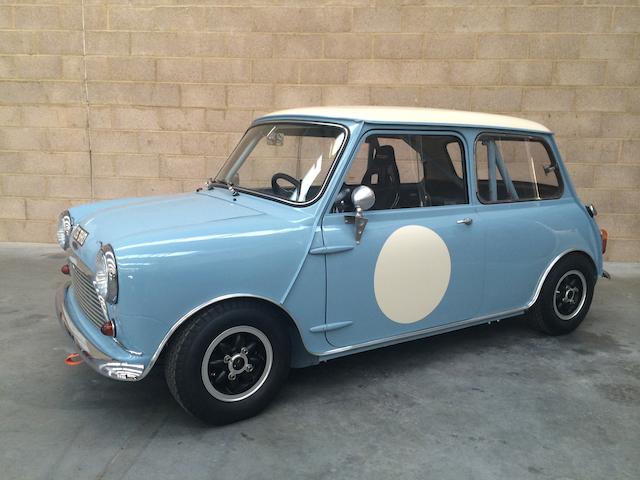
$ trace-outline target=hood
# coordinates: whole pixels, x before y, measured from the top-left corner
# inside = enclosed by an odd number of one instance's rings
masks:
[[[113,200],[75,207],[70,210],[75,225],[80,225],[88,234],[84,247],[100,243],[114,243],[142,233],[161,232],[167,230],[180,230],[204,224],[243,217],[262,215],[262,213],[233,201],[198,193],[189,193],[177,195]]]

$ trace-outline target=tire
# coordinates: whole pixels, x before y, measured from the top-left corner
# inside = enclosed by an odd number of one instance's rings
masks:
[[[196,315],[179,333],[169,347],[165,367],[165,376],[169,389],[176,400],[187,412],[209,424],[223,425],[253,416],[263,410],[277,394],[286,380],[290,366],[290,341],[287,326],[273,309],[251,301],[239,300],[216,305]]]
[[[544,283],[537,301],[528,313],[529,323],[535,328],[549,335],[562,335],[570,333],[578,327],[585,317],[588,311],[592,300],[596,278],[596,273],[592,264],[589,259],[581,255],[574,255],[563,257],[551,270]]]

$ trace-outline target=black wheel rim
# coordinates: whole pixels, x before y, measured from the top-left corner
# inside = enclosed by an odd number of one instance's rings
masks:
[[[585,277],[579,270],[572,270],[565,273],[558,281],[554,291],[553,303],[554,311],[561,320],[567,321],[572,319],[578,315],[584,304],[586,297],[587,286]]]
[[[251,395],[260,388],[269,373],[273,360],[273,354],[269,340],[261,331],[249,326],[243,326],[230,329],[217,336],[206,351],[202,364],[202,377],[205,387],[214,397],[224,401],[235,401],[244,399]]]

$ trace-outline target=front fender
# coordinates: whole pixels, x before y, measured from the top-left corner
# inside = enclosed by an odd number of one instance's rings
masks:
[[[129,348],[142,352],[145,357],[155,355],[177,323],[213,300],[242,295],[266,299],[276,304],[282,304],[306,257],[312,234],[312,223],[275,220],[269,216],[251,217],[251,222],[241,218],[225,221],[224,232],[204,226],[188,231],[175,232],[168,238],[159,239],[143,238],[127,239],[127,245],[114,245],[118,266],[119,286],[119,299],[116,308],[116,320],[119,339]]]

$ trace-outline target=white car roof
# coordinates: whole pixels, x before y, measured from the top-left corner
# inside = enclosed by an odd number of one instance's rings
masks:
[[[529,120],[508,116],[484,113],[442,109],[402,107],[358,106],[322,106],[290,109],[273,112],[260,118],[281,117],[309,117],[331,119],[331,118],[376,123],[414,124],[435,125],[465,126],[520,130],[538,132],[551,133],[549,129],[543,125]]]

